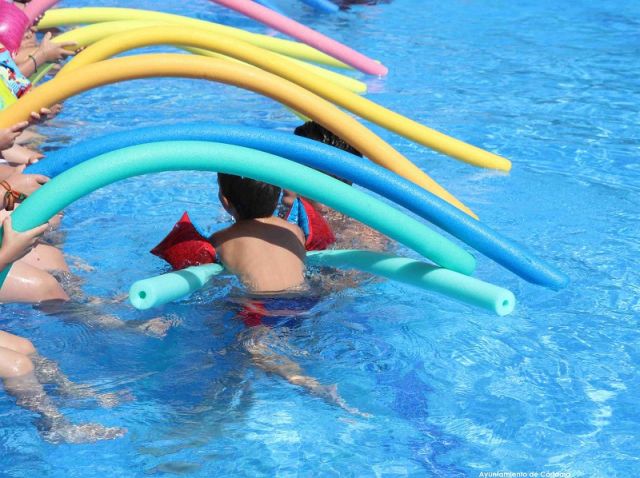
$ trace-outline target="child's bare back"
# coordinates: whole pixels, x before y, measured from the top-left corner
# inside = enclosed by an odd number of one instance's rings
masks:
[[[214,234],[210,239],[225,267],[240,278],[244,285],[254,292],[273,292],[299,288],[304,282],[304,260],[305,254],[303,233],[299,228],[277,217],[272,216],[263,218],[240,220],[230,227]]]
[[[278,292],[298,288],[304,284],[304,261],[305,255],[304,236],[300,228],[279,218],[274,215],[281,192],[280,188],[269,184],[243,177],[218,173],[219,198],[226,211],[234,217],[235,224],[213,235],[210,240],[216,249],[219,258],[228,270],[237,275],[246,287],[253,292]]]

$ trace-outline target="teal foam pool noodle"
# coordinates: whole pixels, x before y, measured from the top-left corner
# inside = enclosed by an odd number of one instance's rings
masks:
[[[175,301],[188,296],[205,286],[214,276],[218,275],[224,271],[224,267],[218,264],[207,264],[199,266],[194,266],[147,279],[140,280],[131,285],[129,292],[129,300],[137,310],[144,310]]]
[[[508,315],[513,311],[516,301],[514,294],[506,289],[471,277],[415,260],[371,251],[351,250],[310,251],[307,255],[307,265],[359,270],[417,287],[424,290],[433,291],[462,302],[491,311],[500,316]],[[165,304],[188,296],[200,289],[212,278],[223,270],[222,266],[214,264],[207,264],[169,273],[135,282],[130,288],[130,300],[133,306],[139,309],[147,309]]]
[[[368,225],[393,239],[398,241],[440,265],[470,275],[475,268],[475,260],[472,255],[411,217],[385,203],[325,174],[280,157],[259,151],[233,145],[196,141],[176,141],[143,144],[110,152],[84,162],[64,172],[44,185],[23,202],[20,208],[12,213],[13,226],[16,231],[23,232],[46,222],[57,213],[78,199],[100,188],[126,178],[153,173],[182,170],[215,171],[247,177],[279,186],[293,191],[322,203]],[[0,282],[5,279],[10,266],[0,273]]]
[[[427,290],[433,291],[462,302],[494,312],[500,316],[509,315],[513,310],[517,300],[512,292],[504,288],[443,268],[437,267],[427,263],[407,258],[369,251],[355,250],[329,250],[323,251],[311,252],[307,254],[307,265],[327,266],[345,269],[355,269]]]

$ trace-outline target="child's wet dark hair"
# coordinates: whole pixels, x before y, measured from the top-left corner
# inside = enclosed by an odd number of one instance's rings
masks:
[[[244,177],[222,173],[218,173],[218,182],[221,194],[225,197],[234,208],[238,215],[238,219],[253,219],[269,217],[273,214],[277,206],[281,190],[279,187]]]
[[[309,121],[297,127],[294,131],[294,135],[305,137],[337,148],[360,157],[364,156],[360,152],[334,133],[314,121]],[[329,173],[329,175],[347,184],[352,185],[352,182]]]
[[[313,121],[309,121],[297,127],[294,131],[295,135],[304,137],[330,145],[360,157],[364,156],[361,153],[341,138],[319,124]]]

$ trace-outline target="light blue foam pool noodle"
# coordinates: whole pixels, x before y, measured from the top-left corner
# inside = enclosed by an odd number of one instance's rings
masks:
[[[506,289],[471,277],[415,260],[371,251],[353,250],[310,251],[307,255],[307,264],[311,266],[323,266],[362,271],[414,286],[421,289],[436,292],[459,301],[493,312],[500,316],[508,315],[513,311],[516,301],[514,294]],[[223,271],[223,267],[214,263],[192,267],[137,281],[130,288],[129,297],[133,306],[141,310],[157,307],[188,296],[200,289],[210,280]]]
[[[30,196],[12,215],[14,229],[20,232],[28,230],[46,222],[58,212],[76,200],[100,188],[120,180],[135,176],[166,171],[188,170],[213,171],[244,176],[279,186],[318,201],[364,223],[421,254],[440,265],[470,275],[475,268],[475,260],[472,255],[411,217],[385,203],[325,174],[283,158],[260,151],[232,145],[198,141],[174,141],[139,145],[113,151],[78,164],[50,181]],[[8,271],[7,266],[0,277],[3,281]]]
[[[556,267],[536,256],[532,251],[499,233],[484,223],[475,220],[436,196],[380,166],[336,148],[305,138],[295,136],[291,133],[244,126],[227,126],[201,122],[164,125],[134,129],[87,140],[61,150],[50,152],[45,159],[27,168],[26,173],[42,174],[52,177],[81,162],[107,152],[138,144],[169,140],[212,141],[243,146],[274,154],[351,181],[396,203],[437,226],[529,282],[558,290],[567,286],[569,278]]]

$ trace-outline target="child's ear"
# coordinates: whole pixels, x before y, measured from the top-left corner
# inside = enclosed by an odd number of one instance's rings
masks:
[[[226,211],[230,214],[235,217],[235,210],[226,197],[220,192],[219,191],[218,196],[221,204],[225,210]]]

